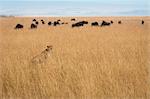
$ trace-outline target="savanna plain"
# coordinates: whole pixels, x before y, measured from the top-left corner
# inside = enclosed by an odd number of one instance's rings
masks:
[[[0,21],[0,99],[45,99],[54,98],[69,99],[97,99],[101,98],[106,99],[146,99],[150,98],[150,75],[149,77],[150,61],[149,63],[150,55],[150,17],[76,17],[76,21],[70,21],[71,17],[10,17],[2,18],[1,16]],[[31,64],[31,60],[36,56],[46,49],[47,46],[52,46],[52,50],[49,57],[43,63]],[[98,26],[91,26],[90,23],[95,21],[102,22],[102,20],[108,21],[113,20],[114,23],[109,26],[102,27]],[[47,26],[48,21],[52,21],[60,19],[63,22],[68,22],[68,24],[61,25],[57,26]],[[73,23],[84,20],[89,21],[89,24],[82,27],[76,27],[72,28],[71,26]],[[38,29],[30,29],[30,26],[34,18],[39,21]],[[14,29],[17,23],[23,24],[25,28],[21,29]],[[40,22],[41,18],[45,21],[45,25]],[[145,24],[141,24],[141,20],[144,20]],[[118,24],[119,20],[121,20],[122,24]]]

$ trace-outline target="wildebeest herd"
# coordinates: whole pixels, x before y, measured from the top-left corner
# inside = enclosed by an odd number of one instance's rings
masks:
[[[108,22],[103,20],[102,22],[96,22],[98,21],[92,22],[91,23],[90,22],[91,26],[101,26],[101,27],[105,26],[109,26],[115,23],[112,21],[112,20]],[[39,23],[43,24],[43,25],[47,23],[42,19],[39,21],[38,21],[35,19],[33,19],[31,24],[30,27],[32,29],[36,29],[38,27]],[[53,21],[50,21],[46,24],[49,26],[56,26],[61,25],[68,24],[68,22],[62,22],[59,18],[58,20],[51,22]],[[81,27],[85,25],[89,24],[89,23],[88,21],[80,21],[78,22],[74,23],[70,26],[73,28],[76,27]],[[21,24],[17,24],[15,27],[15,29],[21,29],[25,27]],[[75,22],[76,20],[77,19],[73,18],[70,20]],[[118,24],[122,24],[122,21],[120,20],[119,19]],[[144,20],[143,21],[142,19],[141,24],[144,25]]]

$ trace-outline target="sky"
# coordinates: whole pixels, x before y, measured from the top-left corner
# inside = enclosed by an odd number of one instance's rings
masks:
[[[150,0],[0,0],[0,15],[4,15],[23,16],[150,16]]]

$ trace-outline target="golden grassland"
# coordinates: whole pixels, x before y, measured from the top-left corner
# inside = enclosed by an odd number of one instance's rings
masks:
[[[0,90],[0,98],[19,98],[30,99],[36,98],[40,99],[59,98],[65,99],[68,98],[74,99],[81,98],[86,98],[90,99],[97,98],[97,99],[102,98],[126,98],[135,99],[140,98],[146,99],[150,96],[149,89],[150,84],[149,81],[150,77],[149,74],[149,70],[150,66],[149,62],[150,56],[149,58],[150,26],[150,17],[78,17],[77,20],[86,20],[90,22],[94,21],[109,20],[114,20],[114,25],[107,27],[92,27],[88,25],[78,28],[71,28],[71,24],[75,22],[70,21],[71,17],[37,17],[38,20],[43,19],[47,22],[49,20],[54,21],[52,20],[60,19],[64,22],[69,22],[69,24],[64,25],[55,27],[51,26],[39,24],[38,28],[31,30],[30,27],[33,18],[29,17],[12,17],[8,18],[0,18]],[[44,64],[30,65],[30,60],[35,56],[41,53],[45,49],[47,45],[52,45],[53,49],[50,57]],[[24,29],[18,30],[13,29],[18,22],[24,25]],[[117,24],[118,19],[122,21],[121,25]],[[146,22],[143,26],[141,23],[142,19]]]

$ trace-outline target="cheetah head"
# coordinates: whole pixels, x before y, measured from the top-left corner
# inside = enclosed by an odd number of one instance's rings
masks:
[[[48,45],[46,51],[51,51],[53,47],[51,44],[49,47]]]

